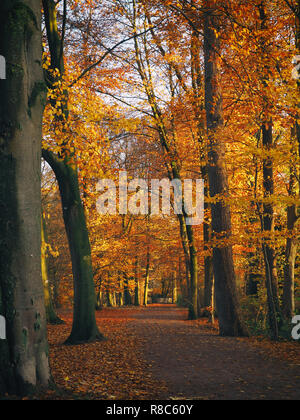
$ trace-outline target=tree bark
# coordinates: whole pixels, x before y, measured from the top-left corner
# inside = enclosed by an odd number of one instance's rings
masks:
[[[209,197],[208,174],[205,135],[205,119],[203,115],[204,108],[203,91],[203,78],[200,59],[201,51],[201,43],[199,37],[199,33],[194,27],[192,31],[191,50],[191,68],[193,92],[193,100],[194,112],[197,124],[197,132],[200,154],[200,158],[201,174],[205,184],[204,193],[205,198]],[[210,307],[212,306],[213,271],[213,263],[211,255],[206,255],[204,259],[204,287],[205,291],[204,296],[204,307]],[[207,214],[210,210],[210,206],[205,199],[204,205],[205,216],[203,224],[203,230],[204,252],[207,253],[210,249],[209,245],[211,238],[211,225],[207,218]]]
[[[264,100],[262,111],[262,128],[263,146],[266,156],[263,160],[263,190],[264,196],[262,222],[262,231],[267,233],[263,239],[263,254],[265,263],[267,296],[268,304],[268,317],[272,340],[278,340],[279,336],[280,320],[281,317],[278,290],[278,279],[276,261],[276,252],[272,242],[272,237],[275,227],[274,205],[270,200],[274,194],[274,164],[271,152],[274,147],[273,130],[273,122],[270,116],[270,101],[263,90]],[[269,63],[269,44],[267,35],[261,35],[260,44],[262,61],[262,65],[257,69],[262,83],[263,89],[267,89],[270,76]],[[269,25],[265,1],[263,0],[258,5],[260,19],[259,26],[260,31],[266,31]]]
[[[148,294],[149,288],[150,270],[150,248],[148,244],[147,249],[147,255],[146,268],[145,281],[144,290],[144,294],[143,305],[146,306],[148,305]]]
[[[293,204],[287,208],[287,227],[288,235],[286,245],[285,256],[284,277],[283,300],[283,315],[287,321],[291,320],[295,314],[295,265],[298,247],[297,238],[295,230],[295,226],[298,219],[297,214],[297,208],[296,204]],[[295,171],[293,165],[291,165],[290,173],[289,192],[289,196],[296,199],[295,185],[296,181]],[[296,151],[296,159],[298,158],[298,154]]]
[[[177,275],[176,270],[173,274],[172,287],[172,303],[175,304],[177,303],[178,294],[177,293]]]
[[[220,46],[216,33],[220,29],[216,12],[217,6],[216,0],[206,0],[204,4],[205,13],[204,34],[205,80],[205,103],[209,144],[209,165],[208,169],[210,193],[211,197],[220,197],[217,202],[211,206],[212,212],[212,227],[214,239],[221,242],[213,247],[213,261],[215,281],[217,311],[219,316],[220,336],[244,336],[249,334],[242,321],[237,291],[233,257],[232,246],[227,244],[231,234],[231,213],[229,205],[224,202],[224,198],[228,197],[228,184],[225,159],[225,146],[220,137],[223,124],[223,114],[222,95],[220,90],[219,79],[220,70],[218,65]]]
[[[188,320],[194,320],[198,319],[198,261],[197,250],[195,244],[193,229],[191,226],[186,226],[189,243],[190,259],[190,277],[191,275],[190,282],[191,280],[190,289],[190,295],[191,295],[189,307],[189,311]]]
[[[131,295],[129,289],[129,282],[128,277],[124,272],[124,305],[127,306],[133,305],[132,304],[132,300]]]
[[[135,266],[135,292],[134,305],[138,307],[139,305],[140,307],[140,299],[139,295],[140,293],[139,276],[139,262],[138,257],[136,257]]]
[[[46,329],[46,318],[41,271],[41,168],[40,163],[41,155],[42,117],[44,108],[46,88],[44,84],[41,62],[42,58],[41,37],[41,14],[39,2],[32,0],[2,0],[0,4],[0,54],[6,58],[7,66],[7,79],[0,81],[0,264],[0,312],[7,320],[7,340],[0,340],[0,393],[25,394],[39,386],[48,386],[50,378]]]
[[[266,275],[266,282],[268,301],[268,315],[272,338],[276,341],[279,337],[279,328],[280,308],[278,292],[278,280],[276,262],[276,254],[275,250],[266,239],[263,243],[263,251],[265,263]],[[269,199],[274,193],[273,163],[272,158],[268,157],[263,162],[263,182],[264,198]],[[263,207],[263,231],[269,234],[274,231],[274,209],[272,203],[264,202]],[[263,147],[267,150],[271,150],[273,146],[273,134],[272,121],[268,125],[264,124],[262,129],[263,133]]]
[[[299,218],[298,213],[298,206],[295,203],[287,208],[287,227],[289,236],[287,239],[285,255],[284,280],[283,301],[283,315],[288,322],[295,315],[295,265],[297,254],[298,244],[295,235],[295,227],[296,223]],[[299,115],[296,116],[295,126],[292,130],[292,152],[294,147],[293,140],[296,139],[298,146],[296,144],[297,151],[295,150],[296,163],[300,158],[300,134]],[[300,0],[296,1],[295,16],[295,41],[298,52],[300,53]],[[290,171],[290,176],[289,195],[296,198],[296,187],[295,189],[296,175],[294,166],[292,163]],[[298,95],[300,91],[300,82],[297,82]]]
[[[286,259],[284,271],[284,279],[283,302],[283,315],[289,322],[295,314],[295,263],[297,255],[297,240],[295,237],[287,238],[286,251],[285,257]]]

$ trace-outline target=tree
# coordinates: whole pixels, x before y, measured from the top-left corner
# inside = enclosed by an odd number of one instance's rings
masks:
[[[74,312],[72,332],[66,343],[75,344],[104,339],[97,326],[95,316],[95,304],[96,300],[93,273],[90,243],[85,214],[80,192],[77,167],[73,160],[74,150],[70,137],[63,147],[63,152],[57,155],[50,150],[43,150],[43,157],[52,168],[58,181],[62,202],[63,214],[70,250],[74,280]],[[49,71],[48,76],[48,82],[51,88],[55,90],[55,84],[64,76],[64,58],[63,53],[64,33],[60,36],[57,23],[57,4],[52,0],[43,0],[44,11],[51,62],[50,68],[53,72],[58,71],[59,80]],[[53,107],[58,107],[61,111],[57,121],[62,123],[63,131],[69,115],[68,106],[68,92],[63,90],[60,105],[56,99],[52,101]],[[66,6],[63,11],[66,15]]]
[[[225,148],[221,138],[223,125],[223,116],[222,95],[219,82],[219,68],[220,42],[217,36],[219,29],[219,24],[217,4],[215,0],[205,0],[204,5],[204,47],[205,69],[205,102],[207,125],[207,132],[209,140],[209,162],[208,166],[210,197],[216,197],[216,203],[211,204],[213,237],[217,242],[213,249],[213,260],[216,296],[216,302],[220,325],[220,335],[225,336],[244,336],[248,334],[242,320],[237,293],[235,272],[233,259],[232,248],[228,241],[231,235],[231,214],[229,205],[224,201],[228,195],[228,183],[225,162]]]
[[[146,35],[141,40],[142,47],[140,47],[138,38],[134,39],[136,65],[151,111],[151,115],[157,131],[160,144],[165,158],[166,168],[170,181],[183,179],[179,157],[177,151],[177,135],[174,123],[174,116],[171,110],[171,127],[168,127],[165,118],[164,113],[159,103],[154,86],[149,47],[148,47]],[[178,214],[178,217],[183,245],[186,255],[189,279],[189,319],[193,320],[198,318],[198,257],[194,231],[193,227],[187,222],[188,218],[185,209],[185,205],[183,202],[182,209],[182,214]],[[137,2],[133,0],[133,6],[131,23],[134,35],[136,34],[138,25],[139,17]],[[172,78],[172,73],[169,73],[169,86],[171,94],[171,99],[173,99],[174,93]],[[148,17],[144,17],[145,21]]]
[[[297,242],[296,224],[299,219],[298,211],[298,207],[295,201],[287,207],[287,226],[288,236],[286,242],[285,256],[284,277],[283,304],[283,315],[289,323],[295,313],[295,266],[298,246]],[[289,146],[291,150],[291,158],[289,168],[290,173],[289,180],[288,194],[295,200],[297,196],[296,183],[298,174],[297,168],[300,157],[300,138],[299,117],[298,112],[296,113],[294,126],[291,131],[291,141]],[[300,54],[300,1],[298,0],[295,6],[286,1],[288,5],[295,17],[295,42],[296,52]],[[300,83],[298,79],[296,88],[300,93]]]
[[[214,285],[213,262],[210,248],[211,232],[211,226],[209,218],[210,214],[208,177],[207,156],[207,146],[205,140],[205,119],[203,115],[204,105],[203,72],[202,72],[200,59],[201,55],[201,42],[198,28],[193,24],[191,29],[192,33],[191,40],[191,67],[193,94],[193,105],[197,126],[197,136],[199,144],[201,169],[201,174],[205,184],[205,202],[204,204],[205,216],[203,224],[203,233],[204,251],[206,254],[204,260],[204,307],[210,307],[214,306]]]
[[[41,20],[40,3],[29,0],[2,0],[0,6],[0,53],[8,60],[7,79],[0,81],[0,219],[0,313],[5,316],[7,323],[7,340],[0,340],[0,393],[25,394],[39,386],[48,386],[50,375],[48,360],[48,348],[46,330],[46,319],[41,271],[41,156],[42,120],[46,89],[43,78],[42,65]]]
[[[271,234],[274,232],[275,225],[274,208],[272,201],[272,197],[274,194],[274,164],[271,153],[274,148],[273,125],[273,119],[269,117],[270,111],[270,104],[267,96],[264,97],[262,115],[263,113],[262,130],[262,143],[263,147],[266,152],[266,156],[263,160],[263,188],[264,196],[262,222],[262,231]],[[263,254],[265,262],[266,274],[266,284],[268,299],[268,309],[269,323],[273,339],[277,340],[279,336],[280,307],[278,293],[278,280],[276,262],[276,252],[271,243],[264,239],[263,242]],[[257,70],[261,78],[263,87],[267,88],[269,73],[268,61],[269,45],[264,34],[268,25],[268,19],[264,0],[258,5],[260,21],[259,25],[262,32],[260,43],[263,67]]]

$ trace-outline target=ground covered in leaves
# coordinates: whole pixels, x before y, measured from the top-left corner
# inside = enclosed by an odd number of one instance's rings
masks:
[[[52,372],[56,385],[61,389],[67,391],[66,395],[94,399],[124,399],[129,400],[158,399],[167,392],[166,384],[162,381],[154,379],[151,369],[151,364],[144,360],[141,344],[143,337],[139,337],[129,326],[142,309],[125,308],[127,309],[105,309],[97,313],[97,322],[101,331],[106,337],[107,341],[75,346],[68,346],[62,345],[70,332],[72,321],[72,314],[64,313],[60,314],[66,324],[61,326],[49,326],[50,359]]]
[[[71,330],[72,316],[67,312],[60,314],[67,324],[60,326],[49,326],[50,357],[53,377],[60,391],[49,392],[45,398],[50,399],[82,399],[129,400],[162,399],[209,399],[300,399],[300,343],[272,343],[268,340],[254,338],[248,339],[223,338],[218,336],[217,325],[211,326],[207,320],[187,321],[187,311],[168,305],[154,305],[147,308],[105,309],[97,313],[97,321],[100,329],[107,338],[107,341],[77,346],[67,346],[63,345]]]

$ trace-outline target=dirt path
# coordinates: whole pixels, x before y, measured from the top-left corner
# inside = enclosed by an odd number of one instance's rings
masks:
[[[97,322],[108,341],[74,346],[63,346],[72,328],[72,313],[68,311],[60,314],[67,324],[58,326],[49,326],[50,358],[53,377],[60,393],[51,393],[45,398],[54,399],[72,399],[77,398],[103,400],[164,400],[177,399],[234,400],[254,399],[263,400],[300,400],[300,357],[298,357],[298,344],[287,344],[282,354],[283,342],[277,347],[255,346],[252,341],[219,337],[216,331],[204,325],[187,321],[187,311],[170,305],[154,305],[147,308],[135,308],[105,309],[97,313]],[[284,357],[293,354],[294,364],[272,358],[269,352],[275,353],[276,357],[279,350]]]
[[[186,321],[186,313],[181,309],[171,306],[153,306],[135,313],[134,318],[129,324],[129,329],[134,333],[141,344],[143,358],[149,363],[155,378],[166,381],[168,388],[167,394],[161,397],[166,399],[175,398],[222,400],[243,399],[256,399],[281,400],[300,399],[300,365],[294,365],[270,358],[265,352],[234,338],[221,338],[214,332]]]

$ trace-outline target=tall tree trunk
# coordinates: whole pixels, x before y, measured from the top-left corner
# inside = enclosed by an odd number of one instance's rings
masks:
[[[279,326],[278,322],[280,314],[280,309],[278,293],[278,281],[276,261],[276,253],[274,248],[264,239],[263,248],[266,272],[266,283],[268,299],[268,314],[272,337],[276,341],[279,337]],[[263,167],[263,180],[264,198],[267,199],[274,194],[273,161],[271,157],[264,158]],[[264,202],[263,207],[263,231],[271,234],[274,230],[274,209],[272,203]],[[273,146],[273,134],[272,121],[267,126],[265,123],[262,129],[263,135],[263,147],[269,152]]]
[[[43,150],[43,158],[49,163],[55,174],[59,186],[62,204],[64,222],[68,239],[72,263],[74,287],[74,313],[72,331],[70,336],[65,344],[77,344],[105,339],[99,331],[96,323],[95,312],[95,287],[94,283],[90,244],[83,205],[81,200],[76,167],[56,157],[52,152]]]
[[[263,243],[263,253],[265,262],[266,276],[266,283],[268,302],[268,313],[269,325],[271,332],[272,340],[278,340],[279,336],[279,325],[278,323],[280,312],[278,293],[278,285],[276,261],[276,254],[274,249],[264,238]],[[264,159],[263,165],[264,193],[265,200],[274,194],[273,162],[271,158]],[[274,209],[272,203],[263,203],[263,232],[273,233],[274,229]],[[269,126],[263,125],[263,146],[270,151],[273,145],[273,131],[271,122]]]
[[[143,305],[146,306],[148,305],[148,294],[149,288],[150,270],[150,248],[148,244],[147,249],[147,253],[146,270],[145,279],[144,292]]]
[[[184,253],[185,264],[186,278],[186,288],[187,294],[186,294],[188,299],[191,300],[191,291],[190,293],[191,287],[191,276],[190,259],[190,255],[189,251],[188,242],[185,224],[184,222],[184,218],[182,215],[178,215],[178,217],[180,225],[180,231],[181,241]]]
[[[283,304],[283,315],[289,322],[295,313],[295,265],[297,254],[297,239],[295,236],[295,227],[296,223],[299,218],[297,214],[298,206],[295,203],[287,208],[287,223],[288,235],[286,246],[285,258],[284,277]],[[300,54],[300,0],[296,1],[295,16],[295,43],[298,51]],[[295,150],[296,163],[300,158],[300,135],[299,114],[295,122],[295,126],[292,130],[292,153],[294,148],[293,140],[296,139],[298,146],[298,152]],[[290,172],[289,195],[296,198],[296,187],[295,189],[296,175],[294,166],[292,162]],[[297,82],[298,95],[300,91],[300,81]],[[300,181],[299,183],[299,191],[300,189]]]
[[[298,51],[299,55],[300,53],[300,0],[297,0],[296,7],[295,19],[296,39],[296,47]],[[299,157],[300,159],[300,126],[299,121],[300,117],[298,113],[296,124],[296,131],[298,143],[298,147]],[[298,96],[300,93],[300,81],[299,79],[297,84],[298,90]]]
[[[173,126],[171,132],[167,127],[164,120],[162,111],[159,106],[153,84],[152,71],[149,58],[147,44],[143,37],[143,47],[145,51],[145,63],[143,60],[138,40],[136,37],[134,40],[137,69],[141,78],[148,101],[152,111],[152,117],[156,126],[163,152],[167,158],[166,167],[170,181],[177,179],[181,181],[180,162],[179,164],[176,148],[176,133]],[[198,265],[196,244],[192,226],[188,226],[186,220],[189,215],[178,215],[180,226],[181,237],[186,257],[189,256],[189,269],[190,273],[189,296],[189,319],[198,319],[197,293],[198,287]],[[137,33],[137,19],[138,13],[136,0],[133,0],[133,32]],[[172,82],[170,88],[173,92]]]
[[[102,299],[102,294],[101,289],[100,287],[96,295],[96,306],[95,304],[96,311],[98,311],[102,310],[103,306]]]
[[[121,308],[124,304],[124,296],[122,291],[123,283],[119,274],[118,279],[119,292],[118,295],[118,304]]]
[[[244,336],[248,334],[247,330],[242,322],[236,284],[232,247],[226,243],[231,235],[231,213],[229,205],[224,203],[223,199],[228,196],[228,184],[225,160],[225,146],[220,138],[223,121],[223,113],[222,96],[219,83],[220,70],[218,64],[220,49],[219,39],[216,34],[219,28],[217,13],[217,2],[213,0],[205,0],[204,5],[205,12],[204,35],[205,79],[205,103],[209,144],[209,185],[211,197],[223,197],[210,207],[212,207],[212,228],[215,241],[220,241],[220,245],[213,247],[213,261],[215,281],[217,311],[219,316],[220,332],[221,336]]]
[[[190,297],[189,311],[188,320],[194,320],[198,319],[198,263],[197,248],[196,250],[194,235],[192,226],[186,226],[189,243],[190,265],[190,293],[191,299]]]
[[[213,290],[214,288],[214,281],[213,264],[213,260],[212,256],[205,256],[204,261],[204,305],[205,307],[209,307],[213,306],[213,302],[212,301],[214,298]],[[204,243],[205,243],[204,247],[204,251],[207,252],[209,251],[207,244],[211,240],[210,236],[210,226],[206,223],[204,221]]]
[[[177,303],[177,296],[178,298],[177,291],[177,275],[176,270],[173,274],[172,289],[172,303],[175,304]]]
[[[293,235],[293,233],[291,233],[292,236],[287,239],[286,249],[285,256],[284,279],[283,304],[283,315],[289,322],[295,314],[295,263],[297,255],[297,239]]]
[[[205,200],[209,195],[208,175],[207,160],[207,154],[205,138],[205,119],[203,115],[204,108],[203,91],[203,77],[200,58],[201,54],[201,43],[199,37],[199,33],[194,27],[192,31],[191,50],[191,68],[193,92],[193,102],[194,112],[197,124],[197,134],[199,146],[200,156],[201,175],[205,185],[204,192]],[[204,208],[205,216],[203,224],[203,239],[205,256],[204,261],[204,287],[205,291],[204,296],[204,307],[212,307],[213,270],[213,265],[212,256],[206,254],[210,251],[211,229],[211,225],[207,216],[210,210],[210,206],[206,200],[204,201]]]
[[[0,81],[0,264],[0,312],[7,320],[7,340],[0,340],[0,393],[25,394],[40,385],[47,386],[50,380],[46,326],[46,318],[41,270],[41,154],[42,120],[46,92],[41,64],[42,57],[41,40],[41,14],[39,2],[31,0],[2,0],[0,4],[0,54],[6,58],[7,66],[7,79]]]
[[[138,257],[136,257],[135,266],[135,292],[134,305],[136,306],[140,306],[140,300],[139,293],[140,295],[139,278],[139,262]]]
[[[265,263],[267,296],[268,304],[268,316],[272,339],[277,340],[279,337],[279,320],[281,316],[278,292],[278,281],[276,261],[276,252],[271,243],[271,239],[275,226],[274,207],[270,199],[274,194],[274,177],[273,170],[274,164],[271,152],[274,147],[273,130],[273,120],[269,117],[270,111],[269,97],[265,96],[262,111],[263,118],[262,125],[263,148],[267,155],[263,160],[263,188],[264,196],[262,222],[262,231],[267,233],[266,238],[263,238],[263,254]],[[263,88],[267,88],[269,79],[269,45],[267,35],[262,32],[260,43],[261,49],[260,53],[262,58],[262,65],[258,69]],[[265,0],[258,4],[260,20],[260,31],[266,31],[269,25],[266,10]]]
[[[286,245],[285,257],[284,276],[283,301],[283,315],[287,321],[291,320],[295,314],[295,265],[297,254],[297,248],[298,248],[296,232],[295,231],[295,226],[298,219],[297,214],[297,208],[296,204],[292,204],[287,209],[287,227],[288,235]],[[289,196],[296,199],[296,192],[295,187],[296,179],[294,166],[291,165],[290,173],[289,192]],[[296,159],[298,158],[298,154],[296,151]],[[296,136],[292,135],[292,139]]]
[[[124,272],[124,305],[127,306],[133,305],[132,304],[132,300],[131,295],[129,289],[129,282],[128,277]]]
[[[113,305],[113,300],[112,293],[108,290],[106,290],[106,297],[107,303],[107,307],[111,308],[115,305]]]

